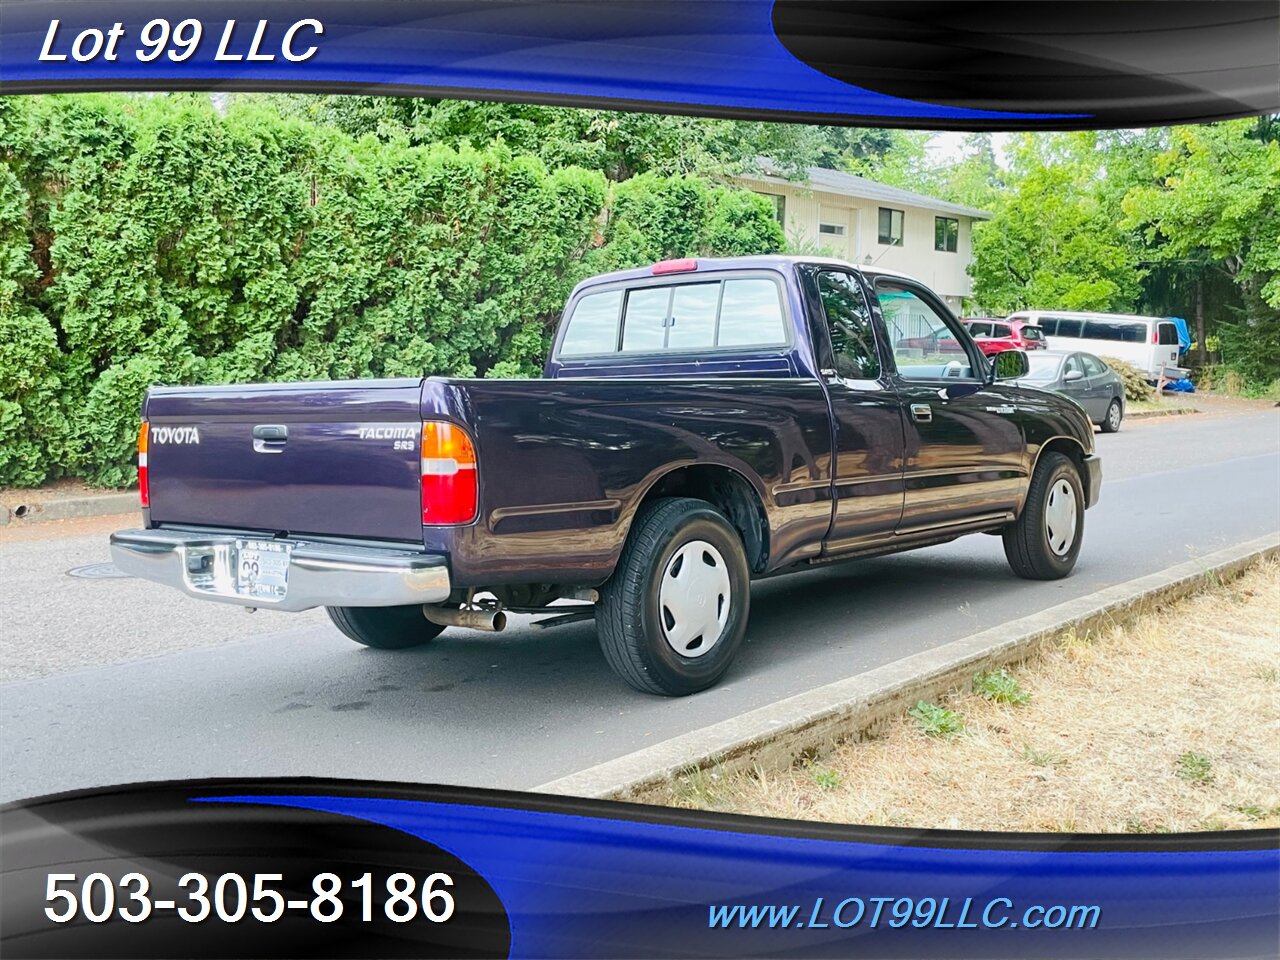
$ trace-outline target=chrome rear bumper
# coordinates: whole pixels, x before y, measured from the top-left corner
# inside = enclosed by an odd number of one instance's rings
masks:
[[[193,597],[246,606],[296,612],[320,606],[370,607],[438,603],[449,598],[451,584],[445,557],[399,549],[239,534],[210,533],[162,529],[150,530],[135,529],[117,532],[110,537],[113,563],[121,572],[176,588]],[[237,567],[240,545],[257,539],[288,547],[287,582],[280,597],[253,596],[237,592]]]

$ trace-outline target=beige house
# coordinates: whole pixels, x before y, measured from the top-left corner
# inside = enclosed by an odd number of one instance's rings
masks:
[[[847,173],[816,167],[807,169],[808,181],[795,181],[763,172],[733,177],[735,183],[771,198],[790,245],[861,264],[885,267],[915,276],[941,295],[958,315],[964,298],[972,295],[971,281],[966,270],[972,258],[972,228],[974,221],[989,219],[990,213],[889,186]]]

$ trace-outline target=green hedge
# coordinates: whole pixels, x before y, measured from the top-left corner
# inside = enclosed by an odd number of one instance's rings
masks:
[[[549,171],[537,157],[513,154],[500,145],[479,151],[352,138],[331,127],[280,115],[262,103],[236,101],[223,115],[202,95],[82,95],[0,99],[0,484],[31,485],[68,473],[105,486],[129,483],[140,399],[148,385],[418,375],[536,376],[560,307],[574,283],[589,274],[675,256],[774,252],[786,242],[764,198],[692,178],[643,176],[612,185],[598,172],[569,167]]]

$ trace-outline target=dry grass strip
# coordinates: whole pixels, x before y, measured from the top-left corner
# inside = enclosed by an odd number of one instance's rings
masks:
[[[958,691],[936,702],[964,724],[961,733],[930,736],[919,719],[906,715],[885,725],[873,739],[846,743],[822,760],[782,772],[720,777],[713,771],[692,775],[676,789],[675,805],[787,818],[912,827],[984,830],[1101,832],[1218,830],[1280,825],[1280,561],[1269,559],[1227,585],[1211,589],[1088,641],[1066,634],[1048,652],[1009,672],[1027,700],[1019,704],[989,700],[974,690]]]

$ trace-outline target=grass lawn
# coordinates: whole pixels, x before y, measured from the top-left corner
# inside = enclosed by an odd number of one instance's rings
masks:
[[[917,707],[884,727],[873,739],[845,743],[829,756],[785,771],[720,777],[702,772],[676,786],[674,805],[785,818],[929,828],[1017,831],[1128,832],[1220,830],[1280,825],[1280,561],[1260,563],[1242,577],[1089,640],[1065,634],[1046,653],[1012,670],[979,675],[971,688]]]

